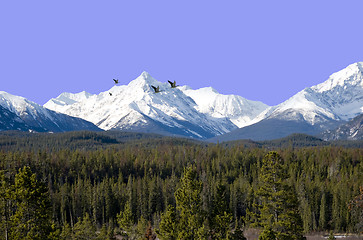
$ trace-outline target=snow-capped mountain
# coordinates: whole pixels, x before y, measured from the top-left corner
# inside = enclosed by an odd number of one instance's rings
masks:
[[[312,125],[321,123],[331,119],[340,121],[341,120],[346,121],[354,117],[363,112],[363,62],[355,63],[340,71],[331,75],[327,81],[312,87],[304,89],[283,103],[277,106],[267,110],[267,112],[271,112],[269,118],[275,118],[285,112],[290,110],[294,110],[294,112],[300,113],[305,121]],[[280,116],[288,119],[293,116],[283,114],[286,116]]]
[[[255,118],[262,112],[269,107],[269,106],[261,102],[248,100],[240,96],[236,95],[227,95],[219,94],[215,89],[211,87],[207,87],[195,90],[192,89],[186,86],[180,88],[186,95],[190,97],[196,102],[198,111],[209,115],[213,117],[220,118],[224,117],[228,118],[239,128],[250,125],[253,119]]]
[[[83,91],[82,92],[74,94],[72,93],[68,93],[66,92],[61,94],[56,98],[54,98],[47,102],[48,109],[52,109],[52,108],[56,109],[59,106],[67,106],[77,102],[85,100],[92,96],[93,96],[93,94]]]
[[[286,101],[276,106],[269,107],[258,116],[252,120],[255,124],[239,129],[220,137],[213,140],[215,141],[223,141],[249,138],[255,140],[260,140],[278,138],[297,132],[309,134],[316,134],[324,130],[333,128],[344,122],[349,120],[363,112],[363,62],[359,62],[350,65],[346,68],[338,72],[331,75],[325,82],[309,88],[304,89]]]
[[[47,109],[37,104],[22,97],[13,95],[3,91],[0,91],[0,121],[4,127],[0,127],[0,130],[31,130],[43,132],[59,132],[77,130],[101,130],[93,124],[82,119],[76,118]]]
[[[128,85],[114,86],[108,91],[95,95],[83,93],[74,94],[64,93],[58,97],[47,102],[44,106],[50,109],[73,116],[82,118],[92,122],[104,130],[117,129],[131,131],[136,131],[160,133],[170,135],[179,135],[203,139],[208,138],[225,133],[245,124],[268,106],[258,102],[252,102],[238,96],[224,96],[209,88],[197,90],[193,90],[186,86],[181,86],[173,89],[168,83],[161,83],[150,76],[147,72],[143,72],[139,77],[132,81]],[[161,92],[155,93],[151,86],[159,86]],[[79,95],[86,95],[82,100]],[[76,98],[81,100],[73,102]],[[250,112],[248,109],[254,109]],[[67,96],[73,97],[68,99]]]

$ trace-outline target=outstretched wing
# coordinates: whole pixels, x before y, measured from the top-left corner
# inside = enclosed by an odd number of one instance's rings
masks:
[[[172,85],[173,85],[173,81],[172,83],[169,79],[168,82]]]
[[[157,89],[155,86],[151,85],[151,86],[154,90],[156,93]]]

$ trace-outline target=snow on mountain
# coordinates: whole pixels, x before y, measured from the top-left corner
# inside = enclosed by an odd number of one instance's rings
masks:
[[[338,72],[331,75],[325,82],[309,88],[304,89],[286,101],[276,106],[268,108],[258,116],[254,121],[269,118],[281,118],[294,120],[297,112],[303,116],[303,120],[312,125],[319,124],[326,121],[332,120],[341,121],[341,120],[346,121],[358,115],[363,112],[363,62],[359,62],[350,65],[346,68]],[[286,112],[290,112],[290,114],[286,114]]]
[[[54,108],[71,105],[72,104],[81,101],[85,100],[94,95],[90,93],[83,91],[79,93],[70,93],[66,92],[61,94],[56,98],[53,98],[47,102],[47,105],[49,109]]]
[[[140,76],[126,85],[112,87],[109,91],[102,92],[97,95],[93,95],[70,104],[56,104],[61,101],[58,98],[50,100],[44,106],[50,109],[64,113],[73,116],[82,118],[92,122],[104,130],[114,129],[131,130],[141,130],[145,131],[149,125],[159,129],[155,132],[165,131],[172,135],[175,134],[200,138],[204,138],[211,137],[228,132],[240,126],[247,124],[249,120],[267,107],[262,103],[249,101],[241,97],[232,95],[225,96],[210,88],[193,90],[186,86],[182,86],[175,88],[171,88],[169,83],[161,83],[150,76],[147,72],[143,72]],[[151,86],[160,87],[161,92],[155,93]],[[149,126],[148,131],[152,131]]]
[[[239,96],[219,94],[216,90],[210,87],[194,90],[187,86],[180,86],[172,89],[169,84],[159,82],[145,72],[127,85],[113,87],[108,91],[94,95],[84,92],[76,94],[64,93],[48,102],[44,106],[50,109],[70,115],[88,120],[104,130],[115,129],[152,132],[174,135],[188,136],[202,139],[216,136],[233,131],[228,139],[253,138],[257,135],[259,139],[282,137],[295,132],[314,134],[324,130],[333,128],[363,112],[363,63],[359,62],[331,75],[325,82],[303,90],[279,105],[270,107],[260,102],[251,101]],[[160,86],[161,92],[155,93],[151,86]]]
[[[14,113],[12,112],[0,105],[0,131],[9,130],[15,130],[26,131],[31,130],[31,127],[26,124],[23,120]]]
[[[363,114],[359,115],[348,122],[339,126],[338,128],[331,130],[327,130],[320,134],[319,135],[322,139],[327,140],[363,140]]]
[[[240,139],[246,139],[261,140],[279,138],[294,133],[316,134],[327,129],[332,129],[362,113],[363,113],[363,62],[359,62],[350,65],[346,68],[338,72],[333,74],[324,82],[315,86],[302,90],[292,97],[279,105],[270,107],[261,112],[256,118],[251,120],[251,125],[234,131],[223,136],[215,138],[211,141],[226,141]]]
[[[263,111],[269,107],[269,106],[261,102],[248,100],[240,96],[234,95],[227,95],[219,94],[216,90],[211,87],[202,88],[200,89],[194,90],[186,86],[180,88],[186,95],[190,97],[196,102],[197,106],[197,110],[201,112],[217,118],[226,117],[230,119],[236,126],[240,128],[245,126],[250,125],[252,120]]]
[[[58,113],[45,108],[33,102],[28,100],[23,97],[13,95],[3,91],[0,91],[0,106],[18,117],[21,121],[18,120],[16,121],[24,125],[24,128],[32,128],[28,130],[43,131],[51,131],[56,132],[76,130],[99,130],[95,125],[82,119],[71,117],[67,115]],[[3,115],[3,117],[10,115],[8,113],[7,115]],[[10,125],[10,122],[5,123]],[[16,128],[9,128],[12,129],[18,129]]]

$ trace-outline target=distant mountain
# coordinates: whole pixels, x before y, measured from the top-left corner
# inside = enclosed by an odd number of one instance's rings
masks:
[[[195,90],[192,89],[186,86],[180,88],[183,92],[185,94],[193,99],[197,105],[197,111],[207,114],[212,117],[221,118],[225,117],[229,119],[239,128],[250,125],[253,120],[262,112],[268,108],[269,106],[261,102],[248,100],[240,96],[236,95],[225,95],[218,93],[215,89],[211,87],[207,87]]]
[[[84,91],[79,93],[63,93],[47,102],[43,107],[24,98],[12,95],[5,92],[0,92],[0,130],[18,130],[25,131],[58,132],[78,130],[117,130],[160,134],[164,135],[189,137],[199,139],[208,139],[214,142],[231,141],[240,139],[265,140],[282,138],[293,133],[300,133],[315,135],[326,130],[333,129],[357,116],[363,112],[363,62],[357,62],[338,72],[331,75],[327,81],[312,87],[304,89],[286,101],[276,106],[269,107],[261,102],[251,101],[236,95],[224,95],[219,93],[211,87],[194,90],[187,86],[180,86],[173,88],[166,82],[159,82],[145,72],[127,85],[113,86],[110,90],[96,94],[91,94]],[[155,93],[152,86],[160,87],[161,92]],[[355,135],[347,138],[359,137],[360,129]]]
[[[31,127],[26,124],[23,120],[14,113],[5,108],[0,105],[0,131],[10,130],[14,130],[27,131],[31,129]]]
[[[361,114],[344,124],[335,129],[325,131],[322,133],[318,136],[325,140],[363,140],[363,114]]]
[[[68,116],[45,108],[37,104],[22,97],[9,94],[3,91],[0,91],[0,130],[16,130],[27,131],[50,132],[59,132],[81,130],[90,130],[99,131],[100,129],[93,124],[82,119]]]
[[[84,92],[76,94],[64,93],[57,97],[48,101],[44,106],[52,110],[88,120],[104,130],[117,130],[141,132],[156,133],[165,135],[190,137],[200,139],[210,138],[230,131],[240,126],[246,125],[252,119],[269,106],[262,103],[250,101],[238,96],[231,95],[227,96],[218,93],[211,88],[193,90],[186,86],[182,86],[175,88],[171,88],[169,84],[160,82],[151,77],[148,73],[144,72],[138,77],[127,85],[115,86],[109,90],[96,95],[87,94]],[[159,87],[161,91],[156,94],[151,86]]]
[[[268,108],[253,120],[254,124],[232,131],[231,132],[211,139],[211,141],[228,141],[240,139],[265,140],[279,138],[287,136],[293,133],[302,133],[315,135],[325,130],[334,128],[360,114],[363,112],[363,62],[359,62],[351,65],[340,71],[331,75],[328,80],[318,85],[304,89],[286,101],[276,106]]]
[[[84,91],[81,92],[76,94],[66,92],[61,94],[56,98],[51,99],[51,101],[48,101],[47,106],[48,104],[48,108],[55,108],[58,106],[67,106],[77,102],[86,100],[90,97],[95,95]]]

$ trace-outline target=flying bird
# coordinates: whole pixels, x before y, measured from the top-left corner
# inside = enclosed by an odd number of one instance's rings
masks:
[[[112,94],[113,93],[109,92],[109,95],[112,96]]]
[[[118,79],[113,79],[116,85],[117,84],[119,83]]]
[[[168,80],[169,84],[170,82],[171,88],[173,88],[177,87],[176,82],[177,81],[172,82]]]
[[[156,87],[152,85],[150,86],[154,89],[155,93],[161,92],[160,91],[159,87],[160,86]]]

